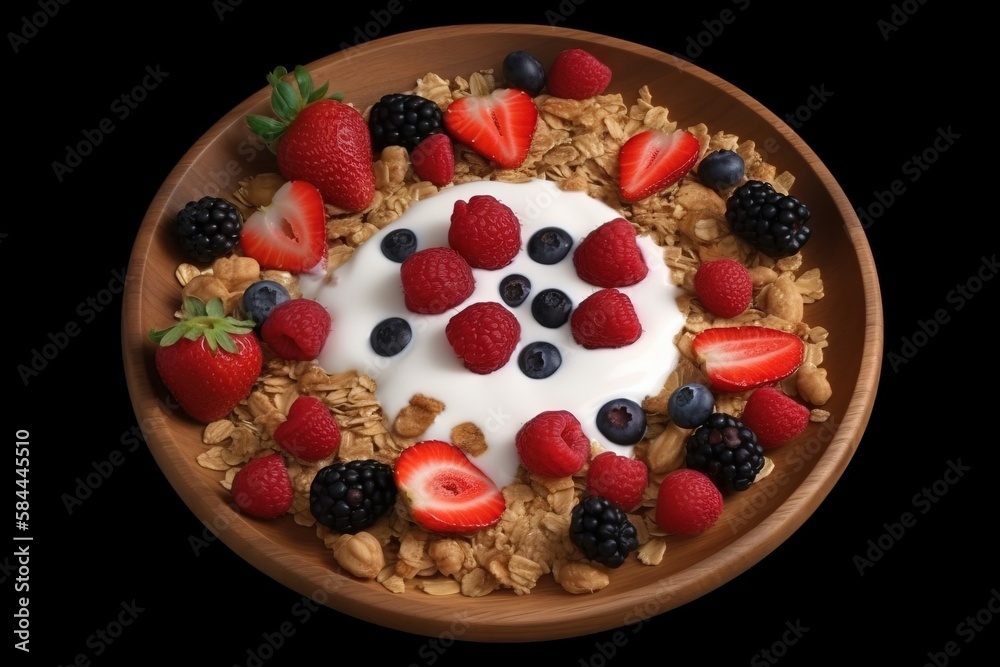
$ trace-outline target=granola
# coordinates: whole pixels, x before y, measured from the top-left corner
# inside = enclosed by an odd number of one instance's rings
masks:
[[[659,245],[674,282],[687,290],[678,305],[687,322],[676,338],[681,360],[660,393],[644,400],[649,430],[634,452],[650,469],[650,482],[640,506],[629,515],[639,534],[638,562],[653,567],[669,557],[663,531],[654,522],[657,486],[664,476],[684,464],[684,444],[689,431],[670,422],[666,399],[678,385],[705,380],[690,348],[693,335],[709,327],[755,324],[797,333],[806,343],[806,360],[799,371],[780,383],[784,392],[821,407],[832,392],[822,364],[829,333],[804,321],[806,305],[824,297],[824,285],[818,269],[803,267],[800,254],[777,261],[758,253],[729,230],[722,195],[691,177],[634,205],[623,205],[617,191],[617,152],[628,138],[645,129],[672,131],[678,127],[666,107],[655,104],[647,86],[628,104],[620,94],[605,94],[579,101],[539,95],[536,101],[540,114],[528,157],[518,169],[500,169],[470,150],[458,146],[454,184],[485,180],[517,183],[545,179],[608,204]],[[331,460],[308,462],[291,459],[288,466],[296,496],[291,512],[296,523],[311,528],[332,552],[331,564],[354,576],[379,582],[389,591],[478,597],[503,589],[526,595],[548,574],[570,594],[595,593],[610,584],[611,571],[586,560],[567,536],[570,516],[586,485],[586,469],[565,478],[542,478],[521,469],[516,481],[502,489],[507,507],[497,525],[470,536],[436,535],[411,522],[403,505],[358,535],[340,535],[317,523],[308,510],[311,479]],[[337,457],[343,460],[372,459],[391,464],[403,449],[416,441],[443,408],[430,386],[391,422],[382,411],[374,379],[355,370],[326,371],[315,362],[292,362],[270,357],[253,393],[227,418],[205,426],[199,465],[224,474],[219,483],[228,488],[236,471],[250,459],[279,450],[272,436],[297,396],[314,396],[326,403],[344,434]],[[440,188],[416,177],[405,149],[390,146],[375,163],[377,193],[371,205],[360,213],[345,213],[328,206],[329,275],[350,258],[356,249],[415,202],[434,196]],[[229,313],[235,310],[245,287],[257,279],[277,280],[298,297],[297,277],[289,273],[261,271],[252,259],[235,256],[216,260],[207,271],[182,263],[175,272],[182,296],[221,297]],[[701,262],[720,257],[736,258],[750,268],[754,289],[753,307],[725,322],[704,311],[693,297],[693,276]],[[718,149],[735,150],[745,161],[747,177],[771,183],[778,192],[787,193],[795,178],[767,163],[750,140],[697,125],[687,128],[700,142],[701,156]],[[430,72],[417,80],[411,92],[435,101],[443,109],[455,99],[491,91],[497,84],[491,69],[448,80]],[[276,174],[259,174],[242,180],[231,199],[246,216],[266,202],[284,180]],[[453,430],[453,441],[474,458],[488,447],[478,424],[466,423]],[[746,397],[737,394],[720,397],[720,410],[739,415]],[[812,421],[824,421],[830,414],[816,406],[811,413]],[[592,456],[602,450],[595,441]]]

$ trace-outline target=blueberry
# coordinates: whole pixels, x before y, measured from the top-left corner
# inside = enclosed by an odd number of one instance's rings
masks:
[[[682,428],[694,428],[700,426],[710,417],[714,410],[715,399],[713,394],[706,386],[696,383],[691,383],[679,387],[673,391],[668,400],[668,410],[673,423]]]
[[[527,246],[528,255],[536,262],[546,265],[554,265],[566,257],[573,244],[573,239],[565,230],[555,227],[547,227],[539,230],[530,237]]]
[[[412,331],[410,325],[405,319],[398,317],[392,317],[384,320],[375,326],[370,335],[370,342],[373,350],[382,357],[390,357],[399,353],[408,345],[412,338]]]
[[[697,172],[699,177],[706,186],[721,190],[731,187],[740,182],[744,175],[745,171],[744,161],[738,154],[731,150],[721,149],[707,155],[702,159]]]
[[[247,316],[255,322],[255,330],[259,334],[263,323],[277,305],[290,300],[289,291],[282,285],[274,281],[262,280],[252,284],[244,291],[242,299],[242,307]]]
[[[533,342],[523,348],[518,357],[518,364],[523,373],[528,377],[534,379],[542,379],[551,376],[561,365],[561,355],[558,349],[553,344],[546,342]]]
[[[619,398],[607,402],[598,412],[596,420],[597,428],[607,439],[616,444],[629,445],[639,442],[645,434],[646,428],[646,416],[640,405],[634,401],[624,398]]]
[[[416,236],[410,229],[397,229],[387,234],[382,240],[381,245],[381,249],[385,257],[395,262],[401,263],[412,254],[415,252],[417,244]]]
[[[510,307],[516,307],[522,304],[526,300],[531,288],[530,280],[525,276],[518,274],[512,274],[503,278],[500,283],[499,288],[500,295],[503,301]]]
[[[572,308],[572,303],[569,297],[560,290],[551,288],[541,291],[533,300],[531,306],[531,312],[538,323],[547,328],[557,328],[563,325],[569,318]]]
[[[543,65],[533,56],[524,50],[517,50],[507,54],[502,64],[503,76],[508,86],[523,90],[533,96],[537,96],[545,86],[546,75]]]

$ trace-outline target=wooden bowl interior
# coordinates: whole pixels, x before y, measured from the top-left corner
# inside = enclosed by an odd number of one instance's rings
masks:
[[[389,593],[379,584],[341,575],[330,553],[312,533],[287,519],[265,522],[244,519],[233,512],[217,473],[201,468],[194,459],[203,449],[200,427],[170,405],[170,398],[156,374],[148,331],[169,324],[179,301],[174,271],[180,259],[168,222],[185,203],[206,194],[230,193],[240,177],[276,169],[272,157],[250,134],[243,119],[246,113],[267,113],[269,91],[262,89],[214,125],[173,170],[152,203],[139,231],[129,269],[123,325],[124,358],[132,401],[151,450],[167,478],[195,514],[232,549],[263,572],[300,593],[360,619],[396,629],[432,636],[447,630],[457,621],[468,624],[462,639],[477,641],[529,641],[575,636],[622,626],[636,620],[636,608],[648,615],[677,607],[731,580],[772,551],[809,517],[839,478],[857,446],[871,411],[878,379],[882,341],[881,307],[876,275],[863,232],[842,191],[816,156],[787,126],[743,92],[692,65],[646,47],[603,36],[543,26],[475,25],[431,29],[377,40],[308,65],[316,81],[328,80],[362,110],[385,93],[412,88],[416,79],[430,71],[449,79],[491,67],[498,72],[507,52],[525,48],[547,63],[564,48],[583,46],[610,65],[615,75],[610,88],[632,104],[641,86],[648,84],[655,104],[666,106],[681,127],[698,123],[749,138],[769,150],[768,161],[796,175],[793,193],[811,206],[814,237],[805,250],[807,264],[821,268],[827,296],[807,309],[807,321],[831,331],[825,363],[835,394],[825,407],[833,414],[827,425],[814,425],[795,442],[773,452],[777,471],[747,492],[728,499],[724,517],[711,531],[695,539],[671,539],[664,563],[653,568],[632,562],[613,572],[611,585],[595,595],[569,595],[548,577],[527,597],[503,591],[481,598]]]

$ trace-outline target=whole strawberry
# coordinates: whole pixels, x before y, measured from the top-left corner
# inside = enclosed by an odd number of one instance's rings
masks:
[[[339,426],[330,410],[320,399],[310,396],[298,396],[289,409],[286,420],[276,428],[273,437],[275,442],[291,455],[307,461],[316,461],[332,456],[338,449],[342,438]]]
[[[247,115],[249,129],[264,139],[276,154],[279,170],[286,179],[308,181],[319,189],[326,203],[344,211],[354,212],[365,210],[374,198],[375,190],[371,137],[368,125],[359,111],[344,102],[341,93],[326,96],[328,83],[314,90],[311,77],[303,67],[297,66],[294,71],[295,86],[284,79],[288,73],[284,67],[278,67],[266,77],[272,85],[271,103],[275,118],[258,115]]]
[[[275,354],[286,360],[305,361],[316,359],[324,347],[332,325],[332,317],[323,305],[316,301],[304,298],[286,301],[274,307],[261,328],[261,338]]]
[[[625,512],[631,511],[639,505],[648,484],[648,469],[644,463],[637,459],[619,455],[609,450],[600,454],[591,461],[587,473],[587,493],[609,499]]]
[[[269,519],[279,517],[291,508],[294,498],[294,492],[285,461],[280,454],[274,453],[261,457],[252,459],[237,472],[232,481],[231,492],[235,502],[242,512],[258,518]]]
[[[253,331],[253,320],[239,320],[225,315],[222,299],[214,298],[206,303],[195,297],[186,297],[183,303],[181,321],[167,329],[150,331],[150,337],[156,343],[155,364],[161,379],[184,411],[194,419],[206,423],[224,418],[244,399],[249,395],[262,369],[263,357],[260,345]]]
[[[692,469],[682,468],[669,473],[663,480],[658,491],[655,519],[656,524],[663,530],[675,535],[690,536],[700,534],[715,524],[722,513],[724,504],[722,493],[710,478],[701,472]]]
[[[499,269],[511,263],[521,249],[521,226],[517,217],[509,207],[490,195],[474,195],[468,201],[460,200],[455,202],[448,232],[448,244],[466,259],[471,267],[489,270]]]
[[[517,319],[509,310],[495,302],[485,301],[471,304],[452,317],[446,326],[445,333],[450,345],[465,367],[477,374],[489,374],[503,367],[510,358],[520,338],[521,329]]]

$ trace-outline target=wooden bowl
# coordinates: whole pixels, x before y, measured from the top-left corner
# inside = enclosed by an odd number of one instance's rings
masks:
[[[309,64],[315,81],[329,80],[361,109],[391,91],[411,89],[416,79],[429,71],[451,79],[489,66],[499,72],[505,54],[524,48],[546,63],[566,47],[585,47],[610,66],[614,73],[611,89],[631,102],[642,85],[649,85],[654,103],[666,106],[681,128],[704,121],[712,132],[722,129],[766,147],[769,161],[797,176],[792,192],[811,207],[813,237],[804,252],[808,265],[821,268],[827,296],[808,308],[807,321],[831,331],[825,363],[835,394],[825,407],[832,415],[825,425],[814,424],[800,439],[773,452],[777,472],[729,500],[723,518],[708,532],[696,538],[671,540],[663,564],[648,567],[632,561],[612,572],[611,585],[595,594],[572,595],[547,577],[526,597],[502,590],[481,598],[388,592],[380,584],[343,575],[313,530],[296,526],[290,517],[274,521],[251,521],[234,513],[217,474],[198,466],[202,427],[171,408],[169,396],[157,377],[148,332],[169,323],[179,301],[174,271],[180,261],[169,238],[171,218],[187,202],[207,194],[228,194],[239,177],[276,169],[270,155],[252,142],[243,117],[248,113],[269,113],[269,90],[262,89],[221,119],[187,152],[155,196],[138,234],[129,266],[123,322],[124,361],[134,408],[156,462],[192,511],[236,553],[277,581],[332,608],[371,623],[431,637],[461,628],[465,640],[515,642],[564,638],[621,627],[684,604],[726,583],[765,557],[805,522],[839,479],[857,447],[870,415],[878,383],[883,341],[882,311],[876,272],[863,230],[844,193],[819,159],[789,127],[744,92],[691,64],[649,48],[606,36],[553,27],[514,25],[469,25],[422,30],[375,40]]]

